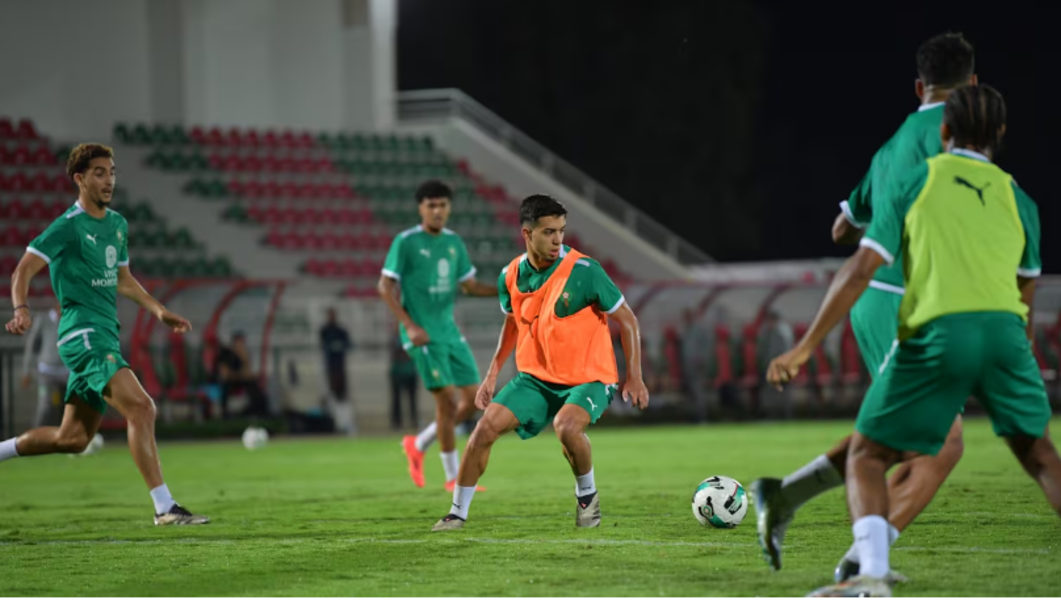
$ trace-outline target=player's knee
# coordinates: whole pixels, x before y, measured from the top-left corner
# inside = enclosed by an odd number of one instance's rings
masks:
[[[469,438],[468,447],[483,448],[491,446],[499,437],[500,433],[489,421],[484,419],[478,423]]]
[[[964,452],[964,441],[960,432],[956,435],[950,435],[946,440],[942,449],[938,454],[941,458],[943,465],[946,469],[947,473],[959,462]]]
[[[553,419],[553,426],[557,436],[562,441],[571,439],[582,434],[584,425],[576,419],[566,416],[559,415]]]
[[[129,420],[143,423],[155,421],[157,414],[156,406],[152,398],[145,393],[141,393],[133,397],[127,406],[127,413],[126,418]]]
[[[870,461],[893,462],[894,451],[871,440],[859,434],[855,434],[851,439],[848,454],[848,468],[855,463]]]
[[[84,431],[79,430],[71,432],[61,432],[57,444],[59,451],[65,453],[81,453],[87,448],[92,438]]]

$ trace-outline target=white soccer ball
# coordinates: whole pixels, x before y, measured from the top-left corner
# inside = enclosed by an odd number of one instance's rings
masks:
[[[740,524],[746,515],[748,504],[748,498],[745,490],[739,482],[729,477],[721,476],[713,476],[701,482],[695,491],[692,500],[692,511],[697,520],[701,525],[724,529],[733,528]]]
[[[254,450],[262,448],[268,443],[268,433],[265,429],[260,427],[250,426],[243,432],[242,439],[243,445],[249,450]]]

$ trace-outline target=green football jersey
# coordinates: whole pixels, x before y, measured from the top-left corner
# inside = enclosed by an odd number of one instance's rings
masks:
[[[906,290],[899,312],[899,340],[907,339],[926,323],[944,315],[974,312],[1010,312],[1026,318],[1029,309],[1022,301],[1015,277],[1036,277],[1041,273],[1039,220],[1036,204],[1013,181],[1012,177],[980,154],[960,149],[930,159],[909,173],[889,197],[884,197],[860,244],[877,252],[891,265],[903,259]]]
[[[400,285],[402,305],[416,324],[426,330],[432,343],[459,343],[462,337],[453,315],[455,301],[461,283],[474,277],[477,271],[472,264],[462,238],[451,230],[445,229],[439,234],[432,234],[418,226],[401,232],[393,241],[382,270],[382,275],[398,281]],[[409,346],[408,336],[403,325],[400,332],[403,345]]]
[[[611,314],[620,308],[625,301],[623,294],[596,260],[586,257],[576,262],[562,294],[555,307],[555,314],[562,318],[572,315],[590,306],[594,306],[606,314]],[[516,285],[521,292],[532,292],[540,288],[555,271],[561,260],[556,260],[546,270],[539,271],[533,267],[524,255],[520,262]],[[499,298],[502,310],[507,314],[512,312],[511,299],[506,283],[507,271],[509,267],[505,267],[498,279]],[[561,248],[560,259],[572,249],[566,245]]]
[[[907,172],[943,151],[940,133],[944,110],[944,102],[921,106],[918,111],[908,116],[902,126],[874,155],[869,170],[847,200],[841,204],[842,210],[851,223],[864,230],[869,226],[876,212],[882,210],[880,203],[884,199],[894,197],[890,189],[902,180]],[[895,264],[882,266],[875,275],[873,287],[902,294],[903,278],[903,268],[900,259]]]
[[[127,240],[128,226],[126,219],[108,208],[104,217],[96,220],[76,204],[56,220],[39,236],[31,242],[27,250],[45,260],[49,265],[52,286],[62,308],[58,335],[60,340],[73,332],[97,328],[117,334],[120,328],[116,307],[118,276],[118,268],[129,264]]]

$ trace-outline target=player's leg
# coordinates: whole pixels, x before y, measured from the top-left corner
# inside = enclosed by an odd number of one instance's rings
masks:
[[[750,488],[757,517],[758,538],[764,557],[772,568],[780,570],[784,538],[797,510],[806,502],[843,484],[847,458],[851,437],[847,436],[832,448],[782,479],[764,478],[752,482]],[[862,358],[871,374],[875,377],[894,347],[897,328],[897,317],[902,296],[869,287],[853,307],[850,316],[853,330]]]
[[[503,404],[493,403],[487,409],[469,438],[456,482],[453,491],[453,496],[450,512],[434,525],[433,531],[442,531],[462,528],[467,519],[471,502],[478,487],[478,482],[486,469],[493,444],[503,435],[519,428],[520,422],[513,412]]]
[[[455,434],[456,393],[448,359],[449,351],[445,344],[433,343],[426,346],[410,348],[409,354],[420,378],[435,400],[436,410],[436,417],[419,435],[403,437],[402,446],[407,459],[410,476],[417,487],[424,487],[423,460],[425,451],[437,438],[440,442],[443,465],[447,481],[454,479],[459,468],[459,458],[456,453]]]
[[[467,511],[479,480],[485,470],[493,444],[502,435],[514,430],[523,440],[535,437],[550,421],[552,414],[539,382],[532,377],[519,373],[496,396],[478,423],[467,444],[454,491],[451,512],[434,526],[434,531],[460,529],[467,518]]]
[[[893,545],[899,536],[930,503],[963,454],[962,419],[959,415],[955,420],[941,450],[936,456],[922,455],[901,463],[894,469],[887,482],[889,535],[889,543]],[[841,582],[859,573],[860,568],[857,543],[852,545],[835,569],[834,575],[836,582]]]
[[[32,429],[19,436],[0,443],[0,461],[14,458],[57,453],[77,454],[84,451],[89,444],[98,429],[102,415],[100,410],[76,397],[72,397],[67,400],[62,421],[59,427],[48,426]]]
[[[897,533],[887,519],[890,509],[885,477],[888,469],[897,462],[914,460],[920,455],[935,456],[940,452],[966,399],[973,390],[984,363],[984,336],[979,325],[951,316],[938,319],[923,326],[914,337],[901,343],[867,393],[860,410],[848,457],[845,480],[856,548],[860,567],[858,576],[818,591],[823,594],[885,593],[896,579],[890,568],[890,545]]]
[[[589,425],[596,422],[609,406],[615,386],[596,382],[567,389],[559,393],[555,401],[564,402],[552,420],[553,426],[576,480],[576,527],[596,527],[600,525],[601,516],[599,497],[595,483],[591,446],[589,439],[585,432]]]
[[[102,397],[126,419],[129,450],[135,463],[149,489],[155,508],[155,525],[180,524],[202,524],[210,522],[206,517],[194,515],[179,505],[173,498],[162,476],[155,437],[156,406],[153,400],[146,392],[132,371],[122,361],[117,363],[118,368],[109,379],[102,391]]]
[[[985,369],[977,395],[992,421],[995,433],[1004,438],[1024,469],[1041,488],[1053,509],[1061,516],[1061,459],[1050,437],[1048,426],[1052,414],[1039,368],[1031,351],[1024,330],[1023,322],[1008,315],[1004,324],[994,324],[990,332],[993,352],[991,368]]]
[[[448,345],[448,364],[451,380],[455,386],[454,395],[456,399],[456,406],[453,412],[453,427],[449,430],[453,433],[454,441],[453,450],[448,454],[443,450],[443,462],[446,473],[446,490],[452,492],[456,485],[457,467],[460,463],[455,441],[455,430],[456,426],[468,420],[477,410],[474,404],[479,385],[480,375],[476,365],[474,357],[468,344],[463,339],[457,344]],[[485,491],[483,487],[479,486],[477,491]],[[440,446],[443,444],[440,434]]]

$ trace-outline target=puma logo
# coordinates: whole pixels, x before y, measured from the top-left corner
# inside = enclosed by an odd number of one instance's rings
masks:
[[[95,244],[97,244],[96,236],[88,234],[86,234],[86,238],[93,242]]]
[[[990,185],[989,181],[980,189],[965,179],[959,176],[955,176],[954,181],[957,184],[968,188],[976,192],[979,199],[984,206],[986,204],[983,198],[983,191],[987,189]]]
[[[594,411],[598,409],[597,408],[595,404],[591,398],[589,397],[586,398],[586,399],[589,403]]]

